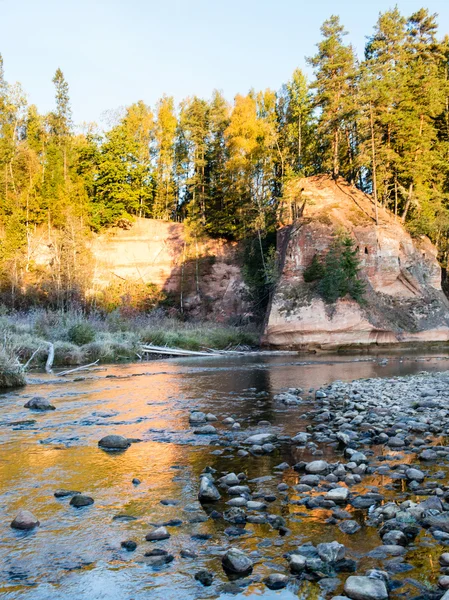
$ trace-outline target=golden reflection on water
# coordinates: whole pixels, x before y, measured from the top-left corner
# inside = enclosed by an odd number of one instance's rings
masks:
[[[222,535],[229,522],[209,520],[205,523],[189,523],[194,514],[183,509],[196,500],[199,473],[208,465],[222,471],[244,471],[250,479],[273,474],[273,467],[286,459],[291,465],[300,460],[312,460],[312,454],[296,450],[242,460],[226,450],[222,456],[213,456],[207,440],[193,436],[188,424],[188,411],[195,407],[215,413],[220,419],[233,414],[245,430],[266,418],[289,434],[304,430],[308,421],[300,418],[308,409],[308,405],[297,408],[280,407],[272,397],[284,387],[317,387],[333,379],[390,374],[418,368],[410,363],[390,364],[386,370],[372,362],[302,365],[285,359],[244,361],[170,361],[110,368],[87,381],[59,385],[43,384],[27,388],[23,392],[0,395],[0,409],[4,423],[30,418],[30,413],[22,407],[29,395],[41,395],[51,398],[58,408],[50,414],[32,414],[38,424],[22,430],[0,425],[0,595],[6,599],[59,600],[106,600],[194,598],[208,593],[192,580],[192,573],[202,567],[214,570],[218,582],[225,583],[220,560],[209,550],[233,544],[250,552],[259,551],[262,557],[256,564],[255,575],[262,577],[275,569],[284,573],[287,564],[282,555],[301,543],[338,540],[346,545],[348,555],[359,560],[359,571],[381,564],[365,555],[381,543],[375,528],[365,526],[366,511],[345,507],[363,528],[353,536],[341,533],[337,526],[324,523],[332,513],[323,509],[308,510],[302,506],[283,504],[275,486],[282,480],[292,486],[298,483],[301,476],[290,468],[266,483],[250,484],[252,490],[266,490],[279,496],[268,511],[284,516],[292,534],[283,538],[267,525],[247,525],[252,534],[234,540]],[[152,524],[176,518],[182,519],[184,526],[170,529],[171,539],[159,544],[177,557],[173,564],[157,571],[147,566],[143,552],[154,546],[142,541]],[[412,548],[405,559],[417,567],[411,574],[417,579],[434,581],[439,572],[438,557],[442,549],[432,540],[433,546]],[[387,500],[405,492],[404,482],[376,473],[350,489],[355,493],[365,493],[372,485],[385,493]],[[98,440],[111,432],[143,440],[122,453],[108,453],[98,449]],[[35,533],[23,534],[10,530],[9,523],[21,507],[32,510],[42,523]],[[69,506],[69,499],[57,500],[53,495],[57,488],[74,489],[93,496],[95,504],[79,511]],[[318,586],[305,581],[290,596],[311,600],[320,598]],[[265,590],[261,582],[254,582],[242,592],[242,596],[278,597]],[[133,538],[140,544],[134,554],[120,550],[120,541]],[[395,459],[384,464],[413,463],[414,455],[389,452]],[[179,560],[179,551],[190,547],[200,554],[194,562]],[[331,448],[324,447],[324,458],[333,462],[346,460]],[[112,521],[120,513],[137,518],[130,522]],[[193,540],[192,534],[212,534],[210,541]],[[179,501],[175,506],[162,506],[161,499]],[[130,483],[135,476],[142,481],[141,486]],[[226,510],[225,498],[215,508]],[[290,489],[290,499],[302,498]],[[270,393],[265,397],[254,395],[262,390]]]

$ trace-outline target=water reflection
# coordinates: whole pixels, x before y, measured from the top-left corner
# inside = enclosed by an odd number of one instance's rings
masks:
[[[319,358],[306,364],[296,356],[238,358],[240,359],[180,360],[109,368],[83,380],[53,384],[50,377],[17,393],[1,394],[0,455],[0,597],[7,598],[78,600],[145,598],[217,598],[227,583],[221,568],[218,549],[231,543],[251,552],[260,552],[252,583],[235,598],[262,597],[267,600],[278,598],[280,593],[266,591],[259,579],[273,570],[286,571],[282,554],[302,542],[319,537],[321,541],[341,540],[353,557],[361,559],[360,569],[376,565],[375,559],[360,558],[380,543],[375,529],[364,526],[364,513],[353,510],[353,517],[364,527],[353,537],[341,533],[337,527],[325,524],[330,511],[307,511],[304,507],[283,503],[276,486],[281,480],[294,486],[298,475],[291,469],[274,476],[269,481],[252,485],[252,489],[273,493],[278,497],[269,510],[285,517],[292,534],[283,538],[266,525],[247,525],[250,534],[231,542],[224,534],[223,521],[198,522],[199,510],[186,510],[196,499],[198,476],[207,464],[221,471],[244,471],[249,479],[273,475],[274,466],[285,460],[291,464],[308,457],[288,448],[269,456],[241,458],[230,450],[219,456],[211,454],[208,438],[193,435],[188,425],[188,410],[195,407],[217,415],[220,430],[222,417],[233,415],[245,430],[266,419],[288,434],[303,430],[309,422],[301,417],[311,406],[286,407],[275,402],[274,395],[286,387],[301,387],[307,392],[335,380],[414,373],[418,371],[449,369],[447,358],[393,358],[383,367],[379,360],[365,359],[355,362],[349,356],[330,361]],[[150,545],[142,540],[152,525],[177,518],[183,520],[183,526],[170,528],[171,538],[158,544],[176,557],[171,565],[154,570],[143,555]],[[97,447],[98,439],[112,432],[142,440],[120,454],[105,453]],[[8,525],[21,507],[31,509],[43,523],[35,533],[19,533]],[[85,492],[95,499],[94,505],[79,511],[69,505],[69,499],[55,500],[53,493],[60,487]],[[438,570],[438,548],[420,549],[410,553],[413,564],[435,574]],[[49,397],[58,409],[50,414],[32,414],[22,406],[34,394]],[[284,598],[320,598],[318,585],[307,582],[280,594]],[[215,582],[212,588],[202,588],[191,575],[202,567],[215,571]],[[133,539],[140,543],[135,553],[128,553],[119,546],[124,539]],[[196,561],[179,559],[179,552],[187,547],[199,554]],[[376,475],[363,485],[383,486],[386,478]],[[209,541],[191,538],[200,533],[214,535]],[[324,452],[332,460],[339,459],[329,447]],[[10,425],[28,419],[34,419],[36,424]],[[135,520],[112,519],[118,515],[127,515]],[[160,500],[177,501],[164,506]],[[135,476],[143,482],[133,486]],[[404,463],[409,457],[397,458]]]

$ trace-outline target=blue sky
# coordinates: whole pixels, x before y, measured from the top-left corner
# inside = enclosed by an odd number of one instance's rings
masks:
[[[69,83],[74,118],[77,123],[99,121],[103,112],[141,99],[152,106],[163,93],[174,96],[177,101],[189,95],[209,97],[214,88],[222,90],[229,100],[237,93],[245,93],[252,87],[278,89],[297,66],[305,68],[304,57],[314,54],[321,23],[333,13],[338,13],[349,34],[348,38],[360,55],[379,13],[394,6],[395,2],[362,0],[185,0],[0,0],[0,52],[4,57],[6,78],[9,82],[20,81],[32,102],[43,112],[51,109],[53,104],[53,86],[51,80],[57,67],[61,67]],[[445,0],[398,0],[397,4],[403,14],[408,15],[422,6],[439,14],[440,36],[449,33],[449,2]]]

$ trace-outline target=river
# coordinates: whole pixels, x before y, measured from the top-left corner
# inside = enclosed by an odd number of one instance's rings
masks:
[[[333,381],[412,374],[420,371],[449,370],[449,359],[441,356],[417,356],[366,357],[303,358],[297,355],[263,356],[256,354],[250,357],[164,360],[120,366],[105,366],[83,376],[78,374],[58,379],[55,375],[32,374],[32,383],[22,390],[0,394],[0,595],[1,599],[64,600],[114,600],[220,598],[236,590],[235,598],[319,598],[319,586],[308,581],[278,592],[267,590],[260,579],[273,570],[286,571],[282,554],[301,542],[343,540],[348,548],[359,555],[379,544],[376,532],[364,527],[354,536],[344,536],[336,528],[325,524],[326,510],[311,510],[283,503],[276,489],[280,481],[293,485],[298,480],[292,468],[277,472],[273,468],[284,460],[293,466],[300,458],[289,448],[258,457],[237,457],[236,448],[210,445],[214,437],[194,435],[187,418],[192,407],[217,416],[216,428],[231,431],[221,421],[231,415],[245,432],[253,432],[261,420],[269,421],[279,433],[293,435],[307,427],[307,405],[285,407],[272,400],[275,394],[288,387],[319,388]],[[222,533],[227,524],[215,519],[195,523],[199,510],[186,510],[197,498],[199,475],[208,464],[221,472],[244,472],[249,478],[272,477],[258,486],[277,496],[269,511],[284,516],[292,535],[283,537],[266,525],[250,525],[246,536],[231,541]],[[240,591],[234,589],[221,569],[220,552],[231,544],[261,555],[252,576]],[[143,554],[154,546],[143,539],[154,523],[181,518],[182,526],[170,528],[171,538],[158,544],[175,556],[174,562],[162,567],[151,567]],[[98,448],[98,439],[113,432],[137,440],[124,453],[107,453]],[[76,490],[92,496],[96,503],[80,510],[69,505],[70,498],[56,499],[53,494],[58,487]],[[20,509],[32,510],[42,524],[32,532],[17,532],[9,524]],[[33,396],[44,396],[57,407],[52,412],[37,412],[23,408],[26,401]],[[204,567],[215,573],[212,587],[203,587],[191,575]],[[122,549],[119,543],[132,538],[139,544],[134,553]],[[181,559],[178,554],[187,547],[199,555],[196,559]],[[414,561],[431,569],[421,554]],[[194,538],[199,534],[210,534],[210,539]],[[123,514],[136,519],[112,518]],[[142,480],[138,486],[132,483],[133,477]],[[332,451],[324,448],[325,457]]]

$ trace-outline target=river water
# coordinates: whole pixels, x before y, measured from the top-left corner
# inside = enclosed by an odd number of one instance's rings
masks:
[[[298,478],[294,470],[276,471],[274,467],[285,460],[291,465],[308,456],[293,455],[290,447],[259,457],[238,457],[235,449],[210,445],[211,437],[194,435],[187,418],[192,407],[217,415],[217,429],[230,431],[221,421],[230,415],[241,424],[243,437],[256,430],[259,420],[270,421],[277,432],[293,435],[307,427],[307,405],[288,407],[275,403],[273,396],[287,387],[317,388],[333,381],[412,374],[420,371],[449,370],[449,359],[441,356],[391,356],[386,364],[378,357],[344,357],[305,359],[297,355],[265,356],[255,354],[250,357],[164,360],[121,366],[103,367],[84,376],[74,375],[62,378],[34,373],[31,385],[18,392],[0,393],[0,599],[113,600],[223,598],[236,591],[221,569],[220,551],[233,545],[259,554],[253,574],[234,598],[294,598],[315,599],[323,597],[316,583],[303,582],[278,592],[267,590],[260,579],[272,571],[286,572],[286,562],[282,555],[300,543],[339,540],[365,565],[363,555],[380,543],[375,529],[364,527],[354,536],[343,535],[335,526],[325,524],[326,512],[282,503],[276,486],[282,481],[294,486]],[[189,506],[196,501],[200,472],[209,465],[221,472],[245,472],[250,480],[264,476],[272,479],[251,485],[277,495],[269,510],[286,518],[291,535],[282,537],[267,525],[250,525],[246,536],[231,540],[222,533],[229,524],[211,519],[195,523],[204,512]],[[107,453],[98,448],[98,440],[111,432],[141,440],[122,453]],[[155,544],[143,541],[152,524],[181,518],[182,526],[169,528],[171,539]],[[20,509],[32,510],[42,524],[32,532],[19,532],[10,528],[10,523]],[[77,490],[93,497],[95,504],[79,510],[69,505],[70,498],[56,499],[53,492],[59,488]],[[154,568],[143,555],[156,546],[167,550],[176,557],[170,565]],[[56,407],[55,411],[40,413],[22,407],[33,396],[48,397]],[[432,571],[435,558],[431,552],[412,557],[419,573]],[[204,587],[192,578],[195,572],[205,568],[215,573],[212,587]],[[120,542],[131,539],[139,543],[135,552],[123,551]],[[180,551],[187,548],[199,554],[196,559],[180,559]],[[323,449],[326,458],[338,460],[331,449]],[[210,539],[195,539],[197,534],[210,534]],[[363,516],[354,511],[354,516],[363,526]],[[379,476],[368,481],[372,486],[380,483]],[[135,520],[112,519],[123,514]],[[133,485],[132,478],[140,478],[141,485]],[[224,502],[217,509],[226,509]]]

